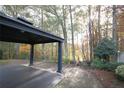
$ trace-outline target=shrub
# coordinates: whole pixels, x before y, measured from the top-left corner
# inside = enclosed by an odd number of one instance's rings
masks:
[[[109,56],[116,55],[117,51],[116,50],[116,44],[113,40],[113,39],[105,37],[105,38],[102,39],[94,49],[94,55],[99,58],[104,60],[105,61],[109,61]]]
[[[22,59],[29,59],[29,54],[26,52],[22,52],[19,54],[19,58]]]
[[[116,71],[114,70],[119,66],[124,64],[122,63],[114,62],[110,62],[108,66],[108,70],[112,71]]]
[[[109,62],[105,64],[108,64],[106,65],[106,69],[109,71],[113,71],[114,72],[117,67],[121,65],[123,65],[123,63],[113,62]]]
[[[104,62],[99,59],[97,59],[93,60],[93,62],[91,64],[92,67],[105,70],[112,71],[114,72],[118,65],[119,66],[123,64],[124,63],[112,62]]]
[[[66,58],[65,58],[64,57],[63,62],[66,64],[70,62],[70,60]]]
[[[117,67],[115,71],[116,74],[118,79],[120,80],[124,80],[124,65],[121,65]]]
[[[104,68],[104,64],[106,64],[99,59],[97,58],[93,60],[91,64],[91,67],[95,68],[102,69]]]

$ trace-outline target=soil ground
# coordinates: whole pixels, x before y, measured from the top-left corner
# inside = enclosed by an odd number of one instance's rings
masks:
[[[66,68],[64,72],[65,72],[64,74],[65,78],[55,87],[62,87],[67,88],[65,87],[78,88],[124,88],[124,81],[121,81],[117,79],[115,74],[113,73],[115,72],[108,71],[97,69],[93,69],[87,65],[79,65],[81,66],[70,65],[70,67]]]

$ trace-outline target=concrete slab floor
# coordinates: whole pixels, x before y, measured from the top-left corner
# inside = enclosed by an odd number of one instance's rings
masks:
[[[28,67],[18,64],[9,64],[1,66],[0,67],[0,87],[3,88],[18,88],[16,87],[23,88],[41,88],[54,87],[62,78],[62,76],[60,74],[56,73],[52,73],[52,72],[39,69],[31,68],[33,67]]]

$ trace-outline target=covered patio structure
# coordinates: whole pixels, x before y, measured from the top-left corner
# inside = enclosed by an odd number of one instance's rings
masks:
[[[30,64],[28,65],[33,65],[34,49],[34,45],[37,44],[51,43],[56,42],[58,43],[58,67],[57,72],[61,73],[62,69],[62,44],[64,40],[64,39],[47,32],[42,30],[43,29],[38,29],[38,28],[33,26],[33,24],[24,19],[20,18],[14,18],[6,15],[2,13],[0,13],[0,41],[8,42],[21,43],[30,44],[31,47],[30,52]]]

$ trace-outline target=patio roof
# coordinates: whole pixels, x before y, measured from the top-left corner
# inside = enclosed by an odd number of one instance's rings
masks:
[[[4,14],[0,12],[0,41],[11,42],[20,43],[24,43],[29,44],[31,45],[30,54],[30,65],[33,65],[34,59],[33,61],[34,55],[34,44],[48,43],[57,42],[58,42],[58,68],[57,72],[61,73],[62,71],[62,44],[64,40],[64,39],[49,33],[37,28],[32,25],[33,24],[24,19],[20,18],[14,18],[7,16]]]
[[[64,39],[52,34],[47,32],[32,25],[31,23],[20,18],[14,18],[6,15],[2,13],[0,13],[0,41],[12,42],[19,43],[34,44],[46,43],[59,42],[63,42],[64,40]]]

